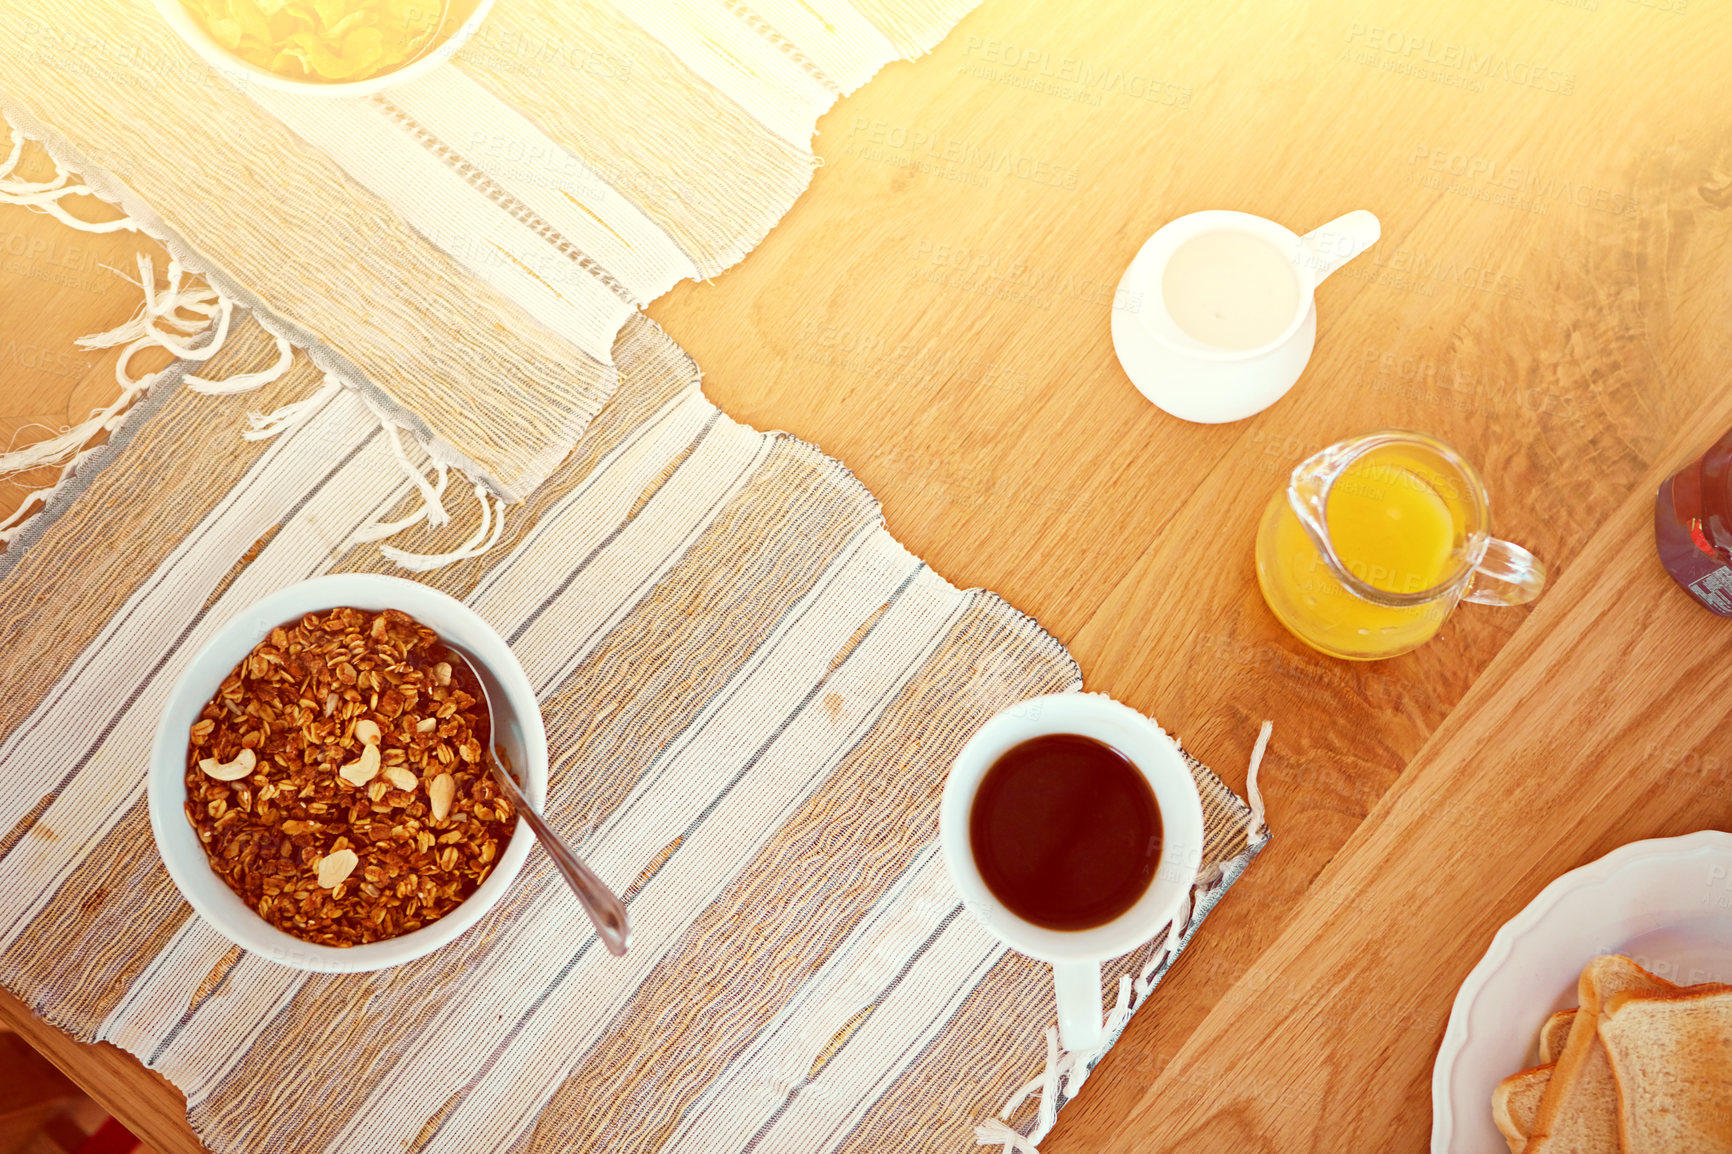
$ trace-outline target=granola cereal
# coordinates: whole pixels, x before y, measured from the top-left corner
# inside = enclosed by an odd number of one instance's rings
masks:
[[[191,728],[186,771],[186,812],[218,876],[267,922],[305,941],[341,947],[388,939],[420,928],[450,912],[484,882],[512,835],[516,817],[482,760],[491,730],[484,699],[469,670],[446,650],[435,632],[398,610],[371,611],[341,607],[278,626],[228,675]]]

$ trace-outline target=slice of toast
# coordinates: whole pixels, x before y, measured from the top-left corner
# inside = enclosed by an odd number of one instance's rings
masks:
[[[1502,1080],[1494,1090],[1492,1105],[1493,1120],[1509,1145],[1512,1154],[1523,1154],[1546,1086],[1555,1068],[1549,1064],[1521,1071]]]
[[[1568,1037],[1576,1012],[1575,1008],[1556,1012],[1548,1018],[1541,1028],[1538,1043],[1539,1060],[1543,1064],[1555,1063],[1560,1055]]]
[[[1566,1041],[1577,1010],[1571,1009],[1553,1013],[1542,1026],[1537,1040],[1541,1065],[1507,1077],[1495,1088],[1493,1098],[1493,1119],[1509,1145],[1512,1154],[1523,1154],[1546,1086],[1551,1077],[1556,1059]]]
[[[1547,1085],[1531,1129],[1525,1154],[1620,1154],[1617,1089],[1609,1061],[1596,1033],[1600,1008],[1618,994],[1632,990],[1649,993],[1669,991],[1678,988],[1620,955],[1606,955],[1594,958],[1583,970],[1578,983],[1579,1009]]]
[[[1611,996],[1600,1008],[1597,1032],[1605,1048],[1619,1090],[1620,1131],[1626,1154],[1732,1154],[1732,986],[1695,986],[1656,994],[1631,989]]]

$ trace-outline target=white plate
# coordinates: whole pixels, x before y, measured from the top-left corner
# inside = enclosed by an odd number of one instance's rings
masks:
[[[1537,1063],[1536,1036],[1545,1019],[1556,1010],[1575,1007],[1579,972],[1593,956],[1623,953],[1657,975],[1679,984],[1732,980],[1732,833],[1704,831],[1680,837],[1634,842],[1553,881],[1499,932],[1458,993],[1433,1072],[1433,1154],[1507,1154],[1508,1146],[1490,1118],[1491,1094],[1500,1079]]]

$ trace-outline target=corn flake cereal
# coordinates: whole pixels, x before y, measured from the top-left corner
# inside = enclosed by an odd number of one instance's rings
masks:
[[[344,82],[361,80],[391,72],[424,55],[461,23],[448,0],[181,0],[187,10],[220,46],[244,61],[285,77],[313,82]]]

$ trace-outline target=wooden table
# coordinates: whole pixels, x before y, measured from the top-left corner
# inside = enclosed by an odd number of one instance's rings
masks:
[[[1275,837],[1044,1144],[1045,1150],[1379,1151],[1422,1148],[1429,1128],[1429,1073],[1456,988],[1498,927],[1552,878],[1630,840],[1726,826],[1732,818],[1732,624],[1704,612],[1666,577],[1652,552],[1651,499],[1657,482],[1732,423],[1732,136],[1723,109],[1732,20],[1700,0],[1533,0],[1441,7],[1410,3],[1066,4],[987,0],[928,59],[893,66],[822,121],[814,186],[752,257],[711,284],[683,286],[650,310],[705,368],[707,392],[734,417],[808,438],[849,463],[883,501],[890,529],[955,583],[994,587],[1072,646],[1090,684],[1153,714],[1237,787],[1259,721],[1276,721],[1262,780]],[[1363,666],[1322,658],[1280,630],[1256,593],[1250,551],[1255,519],[1296,461],[1338,438],[1391,424],[1434,431],[1479,464],[1493,493],[1496,528],[1546,559],[1552,586],[1530,610],[1463,609],[1417,654]],[[1167,218],[1205,207],[1244,208],[1305,230],[1354,207],[1380,215],[1385,239],[1320,290],[1318,353],[1294,392],[1256,418],[1223,427],[1182,424],[1148,405],[1117,369],[1108,333],[1116,279],[1143,239]],[[5,210],[4,412],[65,417],[102,399],[109,362],[65,353],[73,335],[122,320],[136,297],[50,222]],[[195,1149],[174,1091],[116,1051],[61,1042],[7,999],[0,1011],[164,1152]]]

